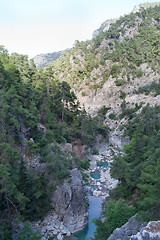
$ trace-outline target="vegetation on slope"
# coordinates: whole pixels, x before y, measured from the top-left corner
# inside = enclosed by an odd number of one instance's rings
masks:
[[[159,214],[160,203],[159,198],[159,186],[160,164],[160,148],[159,144],[160,130],[160,106],[150,107],[148,104],[142,111],[133,118],[129,122],[125,127],[125,136],[130,136],[130,143],[125,145],[123,149],[123,153],[115,157],[114,161],[111,165],[111,176],[119,180],[119,184],[113,192],[111,192],[111,196],[112,200],[109,201],[102,212],[100,219],[94,220],[97,226],[97,230],[95,237],[102,240],[107,239],[114,229],[121,226],[135,213],[139,213],[140,216],[145,218],[145,220],[155,219],[159,219],[160,215]],[[129,203],[129,207],[124,201],[124,200]],[[118,206],[121,201],[122,207]],[[122,220],[122,214],[124,218]],[[122,203],[122,199],[124,199]],[[105,218],[105,220],[101,221]]]
[[[69,142],[75,142],[78,138],[81,143],[90,147],[96,142],[96,136],[100,134],[103,138],[107,140],[109,128],[103,124],[107,108],[103,107],[93,119],[84,109],[80,109],[79,104],[74,93],[71,88],[81,92],[84,97],[87,93],[82,89],[82,85],[96,92],[111,77],[114,81],[116,86],[120,87],[130,83],[135,78],[139,78],[145,74],[140,67],[144,62],[155,72],[160,72],[159,64],[160,58],[160,20],[159,15],[160,7],[146,9],[138,13],[128,15],[119,19],[116,23],[112,24],[109,30],[101,33],[91,41],[83,42],[76,41],[73,48],[62,53],[61,57],[44,69],[37,70],[33,60],[29,61],[27,56],[15,54],[9,55],[4,47],[0,46],[0,178],[0,201],[1,219],[0,235],[4,239],[12,239],[13,219],[17,218],[24,220],[31,220],[42,217],[50,209],[50,194],[56,187],[68,174],[70,169],[76,166],[80,169],[88,167],[88,161],[83,161],[72,155],[64,154],[59,146],[60,143]],[[120,96],[123,101],[121,107],[122,112],[120,118],[127,116],[130,120],[125,133],[131,139],[130,144],[124,147],[124,155],[118,155],[112,166],[112,176],[118,179],[120,183],[118,187],[113,193],[113,199],[123,198],[131,201],[134,208],[128,206],[121,200],[117,203],[112,202],[114,216],[113,225],[109,227],[107,218],[103,223],[100,219],[97,223],[98,227],[96,235],[98,239],[106,239],[113,230],[113,227],[121,226],[115,222],[121,214],[121,210],[130,213],[125,215],[124,222],[134,212],[149,211],[153,214],[159,210],[159,139],[159,107],[152,108],[147,105],[139,115],[135,113],[143,106],[137,104],[133,110],[126,109],[125,92],[121,91]],[[148,91],[158,96],[159,82],[149,86]],[[40,170],[36,172],[32,167],[32,161],[34,157],[38,158]],[[103,213],[103,218],[108,212],[107,208]],[[30,229],[27,224],[24,230]],[[139,89],[139,93],[147,90]],[[115,117],[113,112],[110,119]],[[106,226],[109,230],[106,234]]]
[[[84,87],[93,91],[103,87],[103,85],[111,75],[116,81],[120,80],[122,81],[121,85],[117,85],[117,82],[114,83],[118,86],[130,84],[130,80],[141,77],[145,74],[140,67],[144,63],[154,71],[156,72],[160,72],[159,64],[160,58],[160,27],[159,16],[160,6],[156,6],[155,8],[148,8],[142,11],[136,13],[132,13],[123,17],[122,17],[110,26],[109,30],[105,32],[101,31],[98,36],[97,36],[90,41],[82,42],[76,41],[73,48],[64,52],[58,60],[50,64],[50,71],[54,73],[55,78],[65,79],[78,93],[80,90],[83,96],[87,95],[87,91],[83,90]]]
[[[50,208],[50,201],[51,194],[55,189],[57,184],[61,182],[69,173],[70,168],[77,167],[80,169],[87,168],[88,164],[88,160],[83,160],[76,158],[74,154],[66,155],[61,149],[59,144],[66,142],[73,142],[79,139],[81,143],[90,146],[95,142],[97,134],[101,134],[106,139],[108,135],[108,128],[104,127],[99,118],[92,119],[90,115],[80,108],[75,95],[72,91],[68,83],[54,79],[50,71],[37,70],[32,60],[29,61],[27,56],[15,54],[9,55],[2,45],[0,48],[0,142],[0,196],[1,224],[0,233],[4,239],[11,239],[8,235],[10,229],[13,230],[12,224],[16,217],[22,220],[34,220],[43,217]],[[35,158],[38,160],[38,169],[31,168]]]

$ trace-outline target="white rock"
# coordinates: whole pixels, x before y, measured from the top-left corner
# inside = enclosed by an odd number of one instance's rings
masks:
[[[101,183],[99,182],[97,182],[97,186],[101,186]]]
[[[101,195],[103,193],[101,191],[95,190],[93,192],[93,196],[97,196],[97,197]]]
[[[57,239],[59,240],[63,240],[63,236],[60,232],[57,236]]]
[[[56,229],[55,229],[52,231],[53,235],[57,235],[58,234],[58,230]]]
[[[53,231],[55,229],[53,225],[50,225],[46,227],[46,230],[49,231]]]
[[[71,236],[71,232],[69,230],[66,235],[67,236]]]

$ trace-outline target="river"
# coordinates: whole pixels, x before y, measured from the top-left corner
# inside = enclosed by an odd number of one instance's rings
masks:
[[[89,207],[88,211],[89,215],[89,221],[87,226],[81,231],[77,233],[73,234],[74,235],[70,237],[66,237],[65,240],[89,240],[94,237],[94,233],[96,229],[96,228],[95,224],[91,221],[95,218],[98,218],[100,216],[101,208],[102,199],[101,197],[89,196],[88,195],[89,201]]]
[[[89,217],[88,225],[81,231],[76,233],[69,237],[66,237],[65,240],[90,240],[95,237],[94,236],[94,232],[96,231],[96,225],[91,221],[95,218],[99,218],[101,211],[101,206],[103,199],[105,199],[108,195],[109,197],[109,190],[113,189],[116,185],[117,184],[117,180],[112,179],[109,172],[110,171],[109,162],[112,161],[112,156],[113,158],[111,151],[107,148],[106,152],[102,152],[101,154],[94,156],[90,156],[90,164],[89,179],[90,185],[88,188],[89,207],[88,211]]]

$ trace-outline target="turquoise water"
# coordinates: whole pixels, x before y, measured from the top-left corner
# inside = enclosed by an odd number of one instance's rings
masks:
[[[96,227],[94,223],[92,223],[92,221],[94,218],[98,218],[100,216],[101,208],[102,199],[100,197],[90,196],[89,195],[89,199],[90,203],[88,211],[89,215],[89,223],[87,227],[86,227],[81,231],[75,234],[74,235],[75,238],[71,238],[77,240],[89,240],[94,237],[94,233],[96,229]]]
[[[108,162],[106,161],[103,162],[101,161],[97,163],[97,166],[106,168],[107,166],[108,168]]]
[[[65,240],[91,240],[91,238],[94,238],[94,232],[96,231],[96,227],[94,223],[92,223],[92,220],[99,217],[101,212],[101,205],[102,201],[101,197],[90,196],[88,197],[90,202],[88,211],[89,217],[89,222],[87,226],[81,231],[72,235],[73,236],[67,237],[66,236]],[[105,168],[108,167],[108,163],[106,158],[103,159],[103,160],[97,163],[97,166]],[[90,176],[95,179],[100,179],[100,173],[98,170],[94,170],[96,171],[90,173]],[[102,184],[102,191],[107,191],[105,184]],[[96,190],[96,185],[95,188]],[[94,185],[93,186],[94,188]]]
[[[100,197],[90,196],[89,195],[89,199],[90,203],[88,211],[89,215],[89,221],[88,226],[86,226],[83,230],[79,232],[74,234],[73,236],[67,237],[66,236],[65,240],[89,240],[94,237],[94,233],[96,229],[96,227],[94,223],[92,223],[92,221],[94,218],[98,218],[100,216],[101,208],[102,199]]]
[[[100,179],[100,174],[98,170],[94,170],[96,171],[90,173],[90,176],[95,179]]]

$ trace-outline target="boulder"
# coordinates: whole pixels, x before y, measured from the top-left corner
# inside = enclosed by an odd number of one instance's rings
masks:
[[[146,223],[142,222],[139,220],[137,220],[135,216],[134,216],[130,218],[127,223],[126,223],[120,228],[115,229],[112,234],[108,239],[109,240],[118,240],[118,239],[122,240],[126,240],[130,239],[130,237],[140,231],[142,227],[146,226]],[[136,240],[136,239],[137,238],[133,239]]]
[[[143,227],[138,233],[130,238],[130,240],[159,240],[160,238],[160,221],[152,221],[148,223],[147,226]]]
[[[87,200],[85,196],[85,192],[82,183],[82,176],[79,170],[78,169],[74,169],[70,171],[70,176],[68,179],[64,180],[63,184],[58,186],[52,197],[52,205],[56,213],[63,222],[63,223],[69,232],[73,233],[82,229],[87,225],[88,221],[88,205]]]

